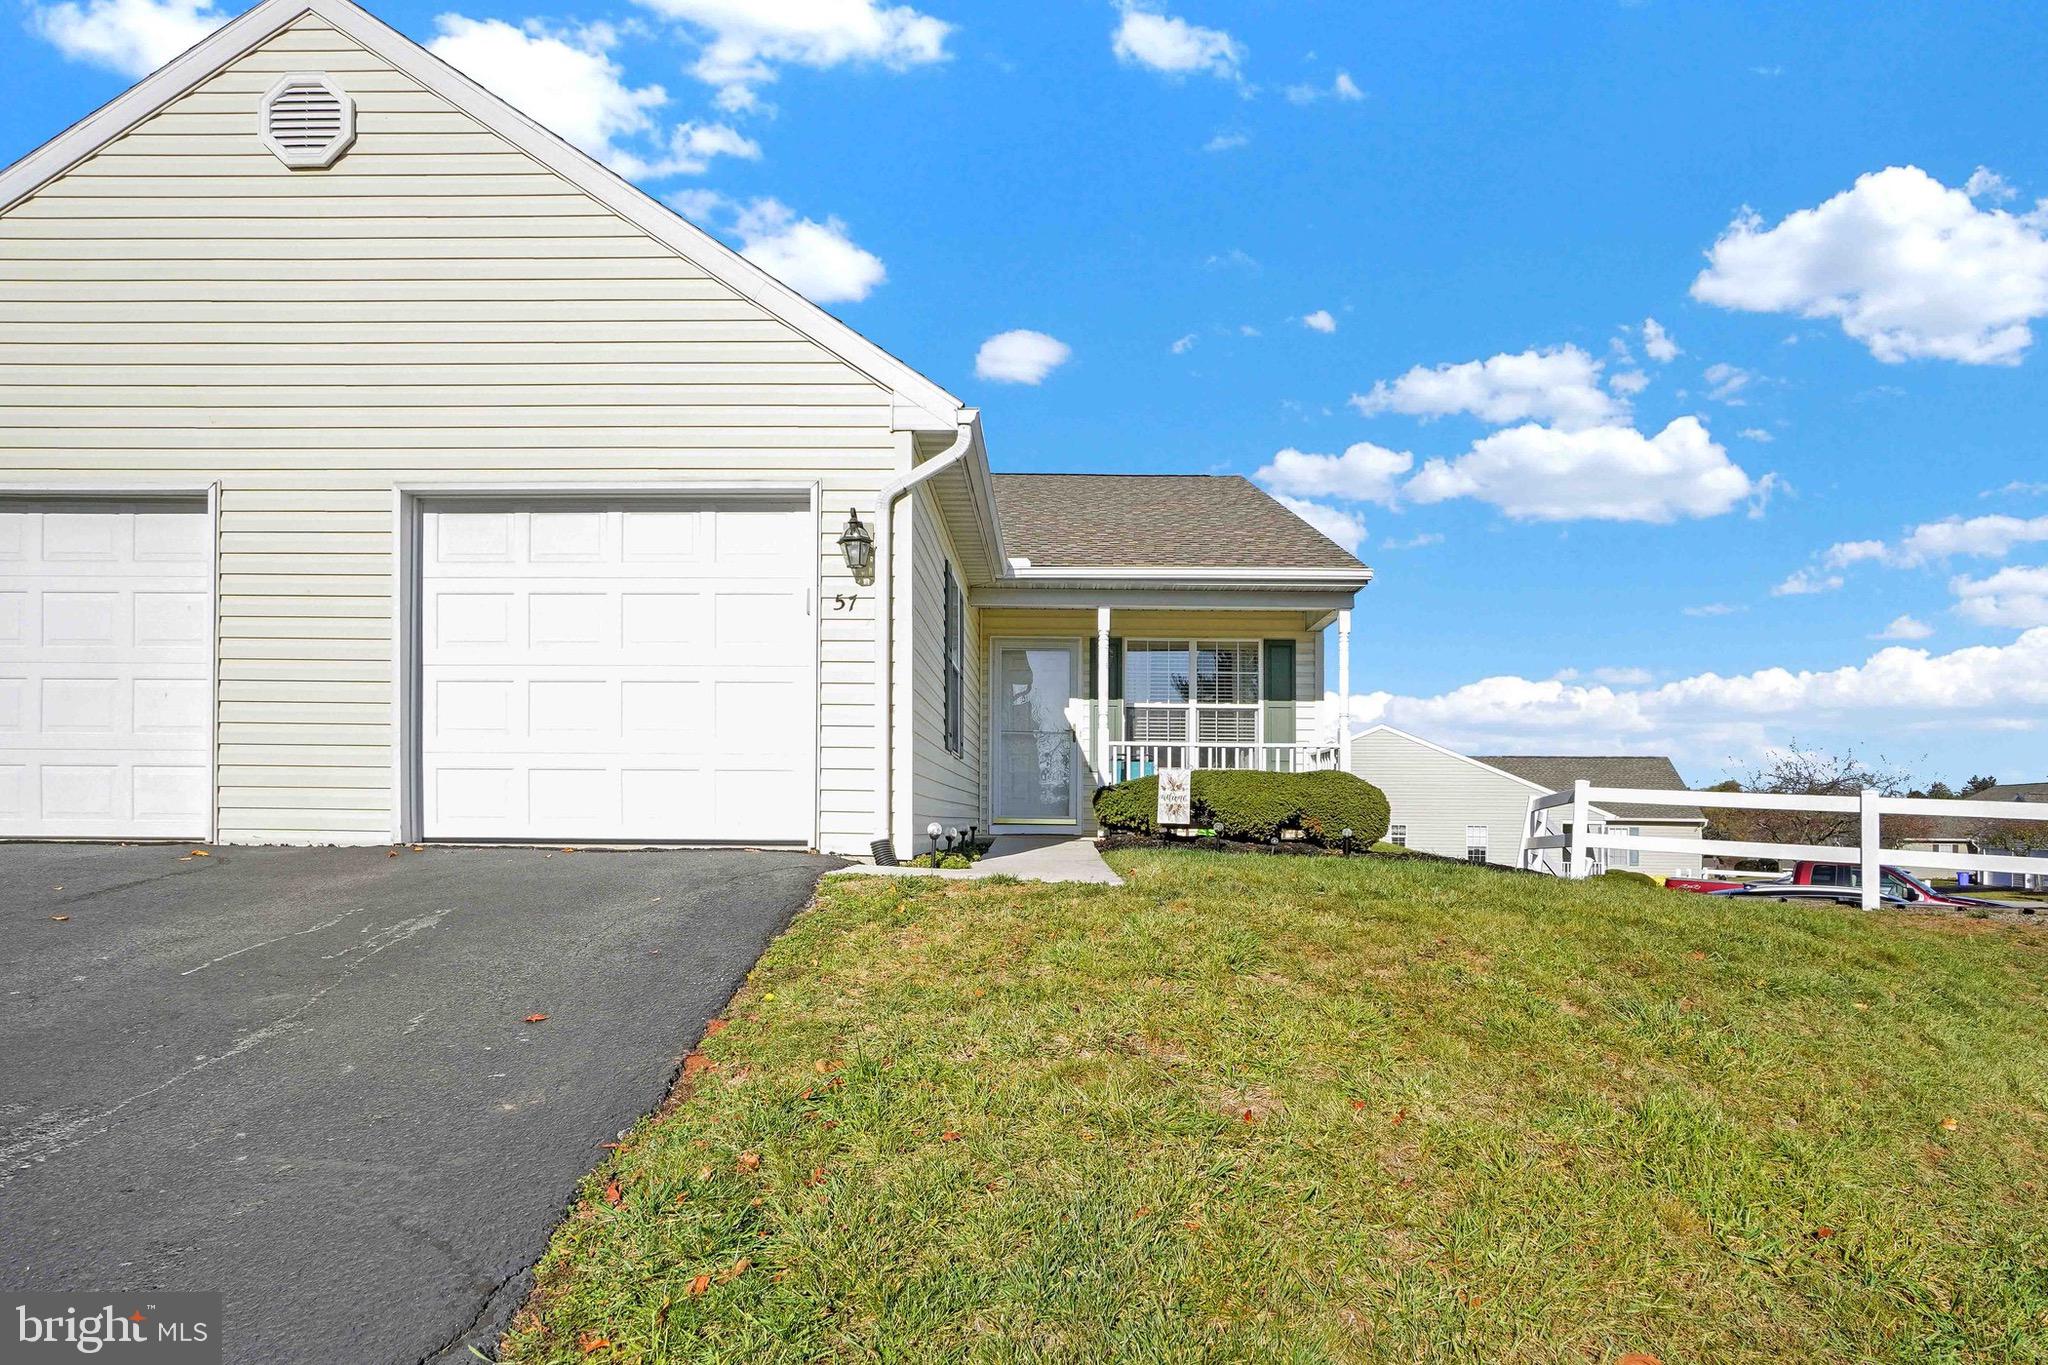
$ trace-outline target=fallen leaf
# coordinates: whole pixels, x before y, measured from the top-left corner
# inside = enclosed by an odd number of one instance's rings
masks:
[[[395,859],[399,856],[398,850],[394,849],[387,852],[387,857]]]
[[[1852,1008],[1859,1011],[1866,1011],[1870,1008],[1867,1003],[1860,1001],[1852,1002]]]
[[[1249,1109],[1245,1109],[1241,1115],[1241,1121],[1246,1124],[1254,1124],[1257,1120],[1254,1110]]]
[[[534,1013],[524,1017],[523,1023],[534,1024],[545,1021],[550,1017],[545,1013]]]
[[[752,1173],[759,1170],[761,1163],[761,1159],[758,1153],[751,1151],[741,1152],[736,1161],[737,1168],[744,1173]]]
[[[208,851],[201,849],[193,849],[188,856],[200,858],[206,858],[212,856]]]
[[[1134,1216],[1139,1217],[1148,1217],[1152,1212],[1151,1206],[1141,1206],[1135,1210]]]
[[[699,1169],[696,1177],[699,1182],[707,1181],[713,1174],[713,1168],[709,1166],[705,1166]]]
[[[1400,1108],[1392,1118],[1391,1122],[1393,1126],[1398,1126],[1405,1122],[1409,1117],[1408,1111],[1404,1108]]]
[[[603,1196],[607,1204],[615,1207],[622,1202],[622,1192],[617,1179],[611,1179],[604,1188]]]
[[[1825,1225],[1816,1228],[1811,1235],[1817,1240],[1824,1240],[1832,1238],[1836,1235],[1836,1229]]]
[[[1201,1223],[1199,1219],[1188,1219],[1183,1221],[1181,1225],[1186,1229],[1191,1230],[1197,1230],[1201,1227]]]
[[[751,1259],[743,1256],[732,1266],[719,1274],[719,1282],[727,1283],[745,1273],[752,1265]]]
[[[955,1142],[961,1140],[961,1135],[958,1131],[952,1130],[947,1130],[941,1134],[940,1140],[943,1142]]]
[[[841,1061],[820,1059],[813,1064],[813,1070],[819,1074],[826,1074],[838,1070],[845,1064]]]
[[[1954,1132],[1959,1128],[1959,1124],[1958,1120],[1952,1117],[1943,1117],[1940,1122],[1941,1129],[1946,1132]]]
[[[1366,1102],[1361,1099],[1354,1099],[1350,1100],[1350,1107],[1355,1111],[1361,1111],[1366,1108]]]
[[[689,1288],[690,1296],[701,1296],[708,1291],[711,1281],[709,1274],[700,1274],[691,1281]]]
[[[71,916],[67,914],[55,914],[48,917],[53,921],[62,923],[70,920]]]
[[[1624,1355],[1617,1360],[1616,1365],[1662,1365],[1661,1359],[1653,1354],[1642,1352],[1635,1352]]]
[[[578,1336],[578,1345],[583,1354],[588,1355],[612,1345],[608,1338],[585,1333]]]
[[[1691,950],[1686,955],[1691,961],[1704,961],[1706,958],[1706,952],[1699,950]]]
[[[824,1183],[827,1174],[822,1167],[815,1168],[806,1182],[809,1186],[815,1187]]]

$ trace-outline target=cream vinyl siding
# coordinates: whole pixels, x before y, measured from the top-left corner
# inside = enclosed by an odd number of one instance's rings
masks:
[[[982,790],[986,735],[984,665],[975,609],[967,606],[963,629],[963,755],[948,753],[944,741],[944,626],[943,565],[950,557],[959,578],[959,559],[926,484],[915,494],[910,542],[912,548],[908,590],[911,617],[909,675],[898,684],[909,700],[909,722],[904,731],[911,753],[910,853],[924,853],[931,845],[925,829],[935,820],[946,828],[987,827]],[[960,590],[964,606],[967,590],[963,580]]]
[[[1467,826],[1486,826],[1489,863],[1519,867],[1533,787],[1510,776],[1438,750],[1396,733],[1382,730],[1363,734],[1352,740],[1351,772],[1380,788],[1388,798],[1391,823],[1406,825],[1409,849],[1452,858],[1465,859]]]
[[[304,17],[0,216],[0,451],[7,482],[118,488],[143,480],[220,481],[219,825],[224,842],[382,842],[394,836],[393,488],[438,482],[614,486],[739,480],[821,485],[820,824],[825,849],[865,851],[876,812],[872,596],[848,580],[834,541],[849,505],[871,508],[878,485],[907,464],[908,445],[891,434],[891,393],[312,15]],[[357,142],[328,170],[287,170],[257,138],[257,102],[281,72],[323,70],[358,102]],[[830,609],[839,591],[860,593],[851,612]]]
[[[1111,634],[1114,639],[1180,639],[1261,640],[1287,638],[1296,641],[1295,692],[1298,743],[1315,739],[1322,694],[1322,634],[1303,630],[1303,613],[1292,611],[1130,609],[1112,611]],[[1081,829],[1093,832],[1092,796],[1104,779],[1096,772],[1093,740],[1096,703],[1090,700],[1089,641],[1096,636],[1096,613],[1091,609],[982,608],[977,614],[977,669],[985,673],[990,643],[1015,638],[1077,640],[1078,693],[1069,709],[1078,739]],[[987,793],[982,802],[983,824],[988,820]]]
[[[1624,861],[1614,864],[1624,869],[1659,878],[1683,875],[1696,875],[1700,870],[1703,855],[1641,851],[1639,863],[1631,867]],[[1610,829],[1636,829],[1645,837],[1699,840],[1704,830],[1699,824],[1666,823],[1662,824],[1638,818],[1621,818],[1606,821]],[[1618,858],[1626,859],[1626,853],[1617,851]]]

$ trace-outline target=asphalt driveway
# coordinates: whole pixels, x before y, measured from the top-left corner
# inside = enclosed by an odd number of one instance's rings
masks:
[[[833,860],[798,853],[487,850],[216,849],[0,844],[0,1286],[20,1289],[221,1290],[230,1362],[403,1362],[472,1358],[467,1342],[489,1350],[580,1176],[602,1156],[599,1146],[661,1102],[681,1058]]]

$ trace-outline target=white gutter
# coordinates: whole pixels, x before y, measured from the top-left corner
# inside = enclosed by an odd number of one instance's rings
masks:
[[[883,486],[876,497],[875,594],[878,696],[882,699],[879,726],[879,837],[871,846],[878,856],[884,844],[893,852],[894,769],[892,731],[894,706],[893,633],[893,580],[892,529],[894,504],[904,493],[960,462],[971,451],[978,410],[962,408],[953,441],[945,450]]]

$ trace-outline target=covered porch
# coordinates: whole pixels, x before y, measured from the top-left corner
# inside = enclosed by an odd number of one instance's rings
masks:
[[[986,677],[987,820],[994,832],[1094,831],[1092,797],[1097,788],[1151,775],[1163,767],[1299,772],[1341,768],[1336,719],[1348,710],[1351,591],[1312,589],[1157,590],[1098,584],[1057,589],[1002,586],[976,593],[976,623]],[[1333,651],[1337,661],[1336,697],[1325,698],[1326,663]]]

